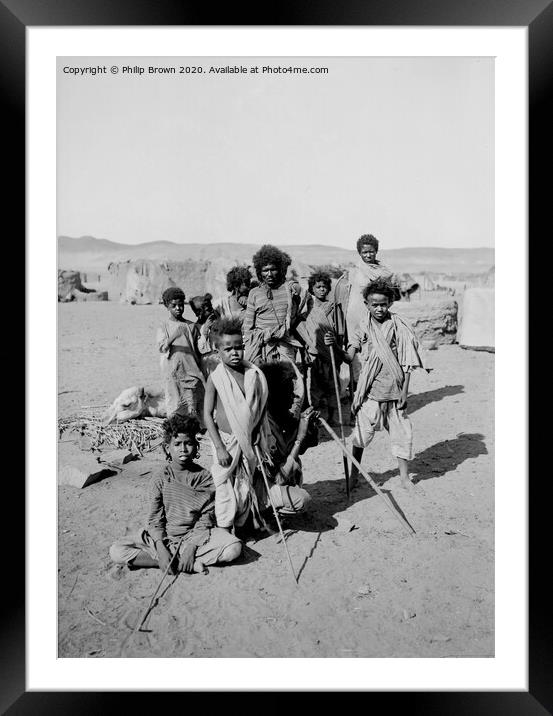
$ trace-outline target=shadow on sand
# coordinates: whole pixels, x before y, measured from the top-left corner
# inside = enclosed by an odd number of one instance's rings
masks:
[[[409,395],[407,406],[407,412],[409,415],[431,403],[440,401],[448,397],[458,395],[464,393],[464,385],[449,385],[440,388],[416,394]],[[349,438],[355,426],[350,425],[351,417],[350,401],[342,402],[342,416],[344,424],[344,437]],[[320,427],[319,432],[319,443],[324,443],[332,440],[324,428]],[[340,438],[341,436],[339,424],[330,425]]]
[[[234,564],[238,564],[242,565],[249,564],[253,563],[259,560],[261,556],[259,552],[258,552],[249,545],[244,543],[242,547],[242,551],[238,559],[231,563]]]
[[[409,463],[409,471],[415,484],[422,481],[441,477],[454,470],[465,461],[488,453],[482,433],[460,433],[455,439],[442,441],[431,446],[420,453]],[[319,525],[335,522],[333,514],[343,511],[346,501],[343,476],[341,474],[332,480],[325,480],[305,486],[312,498],[312,512],[315,512],[315,523]],[[352,492],[350,504],[375,496],[377,494],[361,475],[357,486]],[[380,488],[399,473],[397,468],[381,473],[372,472],[366,462],[362,465],[367,468],[370,475]],[[313,531],[308,524],[299,526],[300,530]],[[299,515],[293,519],[300,520],[303,516]],[[389,489],[386,493],[391,497]]]
[[[436,389],[416,394],[410,395],[408,399],[408,413],[410,414],[433,402],[437,402],[447,397],[457,395],[464,392],[464,385],[448,385],[441,388]]]
[[[334,515],[343,512],[347,507],[363,500],[377,496],[376,492],[361,475],[359,479],[359,486],[352,490],[349,502],[347,502],[343,475],[340,469],[333,479],[319,481],[313,484],[304,484],[312,499],[308,510],[297,515],[283,518],[282,525],[286,540],[297,532],[318,533],[314,544],[299,569],[298,579],[317,547],[322,533],[333,530],[340,525]],[[488,454],[483,435],[479,433],[460,433],[455,439],[442,441],[421,452],[409,465],[409,470],[415,484],[428,479],[439,478],[454,470],[466,460]],[[369,474],[406,522],[409,521],[389,489],[384,489],[385,483],[398,474],[398,469],[389,470],[383,473],[375,473],[369,470]],[[258,558],[258,554],[248,545],[239,560],[254,561]],[[253,544],[261,542],[272,535],[257,532]],[[279,540],[280,536],[276,535],[272,537]]]

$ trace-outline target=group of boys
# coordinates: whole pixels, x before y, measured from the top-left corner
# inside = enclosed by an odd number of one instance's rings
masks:
[[[167,402],[166,440],[171,461],[152,484],[152,506],[147,528],[134,538],[118,541],[109,552],[115,562],[133,567],[156,566],[185,571],[202,571],[207,565],[237,559],[241,549],[240,537],[249,529],[270,529],[270,509],[282,515],[299,513],[311,499],[304,489],[300,454],[316,440],[318,411],[326,408],[331,422],[337,405],[336,371],[343,362],[348,363],[359,353],[362,367],[352,399],[351,413],[355,421],[352,437],[352,454],[359,462],[375,431],[384,428],[389,432],[392,452],[398,460],[402,484],[409,485],[408,462],[413,457],[411,423],[405,412],[410,371],[422,365],[413,329],[389,309],[394,299],[394,288],[383,278],[363,287],[366,315],[348,340],[342,306],[331,298],[331,277],[325,272],[315,272],[309,279],[308,291],[304,296],[297,281],[285,278],[292,259],[274,246],[264,246],[252,257],[259,284],[254,287],[247,267],[234,267],[227,276],[228,297],[214,310],[211,294],[192,298],[190,305],[197,318],[196,324],[184,318],[185,296],[180,288],[168,288],[162,297],[169,314],[158,330],[157,339]],[[194,463],[198,447],[197,432],[207,430],[212,442],[214,458],[210,473]],[[349,487],[355,487],[358,471],[352,466]],[[301,374],[301,365],[310,369]]]

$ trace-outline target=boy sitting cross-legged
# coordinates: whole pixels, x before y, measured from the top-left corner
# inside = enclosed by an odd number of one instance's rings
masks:
[[[171,460],[160,473],[152,478],[150,489],[151,505],[147,527],[140,530],[136,537],[119,539],[110,549],[110,555],[115,564],[126,564],[129,568],[156,567],[164,570],[170,565],[169,572],[175,575],[178,571],[193,572],[203,572],[205,566],[236,560],[241,552],[241,542],[226,531],[215,526],[214,509],[215,488],[210,472],[194,462],[199,448],[197,437],[200,427],[196,418],[175,414],[164,422],[165,438]],[[180,548],[177,555],[176,549],[180,542]]]

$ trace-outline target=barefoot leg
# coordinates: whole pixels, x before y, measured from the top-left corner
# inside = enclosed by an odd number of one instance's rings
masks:
[[[350,487],[353,488],[355,487],[358,481],[358,476],[359,472],[357,466],[352,462],[350,466],[349,481]],[[352,446],[352,455],[360,464],[364,449],[364,447]]]

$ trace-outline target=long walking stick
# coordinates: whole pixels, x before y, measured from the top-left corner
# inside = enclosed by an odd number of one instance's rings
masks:
[[[168,564],[157,587],[152,596],[148,605],[137,622],[134,628],[125,638],[121,644],[120,651],[120,656],[122,656],[125,646],[132,636],[140,630],[152,608],[152,606],[164,580],[167,575],[173,561],[178,556],[185,534],[180,539],[175,552]],[[175,579],[179,575],[178,571]]]
[[[329,346],[331,359],[333,378],[337,403],[338,414],[340,426],[341,438],[342,442],[345,448],[345,441],[342,412],[336,364],[333,346]],[[349,473],[347,459],[345,455],[343,455],[343,464],[347,499],[349,500],[350,496]]]
[[[279,517],[271,496],[269,484],[258,445],[255,445],[254,448],[259,466],[262,474],[269,499],[278,527],[282,541],[284,545],[294,579],[297,586],[298,581],[287,545],[283,532]]]
[[[336,434],[328,424],[322,417],[318,417],[320,422],[332,438],[340,447],[345,456],[349,458],[353,464],[357,467],[359,471],[375,491],[382,499],[387,508],[401,524],[403,529],[410,535],[415,534],[415,530],[405,521],[397,511],[393,509],[388,501],[376,483],[355,458],[342,443]]]
[[[334,346],[330,346],[330,350],[332,367],[336,396],[342,442],[345,448],[345,441],[342,410],[340,396],[339,383],[334,350]],[[345,322],[341,305],[335,301],[333,309],[334,319],[334,328],[336,337],[343,334],[343,339],[346,339],[347,328]],[[349,472],[347,458],[343,454],[343,461],[347,500],[349,501],[350,497],[350,493]],[[341,340],[339,345],[342,345]]]

